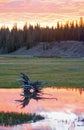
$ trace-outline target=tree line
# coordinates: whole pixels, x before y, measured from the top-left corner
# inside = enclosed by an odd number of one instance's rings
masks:
[[[21,47],[26,46],[27,50],[28,49],[40,43],[41,42],[47,42],[49,43],[53,41],[59,41],[57,42],[70,40],[79,41],[84,41],[84,24],[83,17],[82,19],[81,17],[79,22],[77,21],[67,22],[63,25],[62,23],[57,22],[57,26],[55,27],[53,27],[49,28],[48,26],[44,27],[42,27],[38,24],[35,26],[29,25],[28,27],[27,22],[24,26],[23,29],[19,29],[18,30],[17,25],[16,23],[10,31],[8,27],[1,27],[0,30],[0,51],[3,53],[9,53],[14,51]]]

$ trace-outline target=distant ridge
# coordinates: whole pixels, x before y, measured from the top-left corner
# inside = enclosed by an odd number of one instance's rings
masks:
[[[43,42],[40,43],[36,46],[32,47],[32,48],[27,50],[26,47],[23,47],[12,53],[10,54],[17,55],[22,55],[37,56],[58,56],[73,57],[84,57],[84,42],[74,41],[62,41],[60,42],[49,42],[51,43]]]

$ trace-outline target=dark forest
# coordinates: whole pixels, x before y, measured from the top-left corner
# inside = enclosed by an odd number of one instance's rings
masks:
[[[83,18],[80,18],[80,19],[79,23],[78,21],[66,22],[63,26],[62,22],[61,24],[58,22],[56,27],[53,27],[49,28],[48,26],[44,27],[42,27],[38,24],[35,26],[29,25],[29,27],[26,23],[23,28],[24,29],[19,29],[17,28],[17,24],[14,24],[13,28],[10,31],[9,28],[5,27],[5,26],[0,28],[0,49],[2,52],[3,53],[9,53],[14,51],[20,48],[21,47],[26,46],[27,50],[28,49],[34,46],[35,46],[41,42],[46,42],[51,43],[53,41],[57,41],[57,42],[70,40],[70,41],[74,40],[72,41],[84,41],[84,23]]]

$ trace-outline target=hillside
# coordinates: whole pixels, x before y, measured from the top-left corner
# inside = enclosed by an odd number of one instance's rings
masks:
[[[30,49],[27,50],[26,47],[23,47],[12,53],[10,54],[17,55],[22,55],[37,56],[60,56],[75,57],[84,57],[84,42],[72,41],[60,41],[62,42],[57,42],[45,43],[47,42],[43,43],[41,43],[43,42],[39,43],[39,45],[35,46]]]

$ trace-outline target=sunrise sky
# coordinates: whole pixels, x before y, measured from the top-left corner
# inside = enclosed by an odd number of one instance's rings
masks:
[[[55,26],[57,21],[62,22],[64,23],[65,21],[72,20],[77,20],[81,17],[84,17],[84,0],[0,0],[0,26],[5,25],[9,26],[10,27],[15,23],[17,23],[18,26],[23,26],[26,22],[29,23],[33,24],[40,23],[41,26],[45,26],[46,25],[51,26]]]

